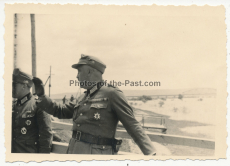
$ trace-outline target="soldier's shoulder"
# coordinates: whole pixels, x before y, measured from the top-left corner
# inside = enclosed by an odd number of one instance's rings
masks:
[[[38,96],[37,95],[33,95],[28,102],[27,109],[33,111],[31,112],[41,113],[42,112],[43,114],[43,111],[45,115],[46,114],[44,110],[37,106],[37,102],[40,100]]]
[[[106,91],[113,92],[119,92],[123,93],[118,87],[111,84],[107,84],[104,86]]]
[[[12,103],[14,106],[17,102],[17,100],[13,100]]]
[[[13,100],[12,103],[12,108],[14,109],[16,106],[17,100]]]
[[[86,94],[85,93],[81,94],[76,100],[77,100],[77,103],[81,101],[82,101],[82,100]]]

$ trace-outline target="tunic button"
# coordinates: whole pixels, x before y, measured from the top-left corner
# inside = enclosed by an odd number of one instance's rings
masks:
[[[84,114],[80,113],[80,117],[81,116]]]
[[[105,149],[105,146],[101,147],[104,149]]]
[[[17,114],[19,113],[17,112],[16,112]]]
[[[80,124],[77,124],[78,127],[80,127]]]
[[[84,107],[86,104],[85,102]]]

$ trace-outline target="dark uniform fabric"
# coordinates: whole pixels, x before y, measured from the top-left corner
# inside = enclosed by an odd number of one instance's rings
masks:
[[[12,122],[12,153],[50,153],[52,141],[52,135],[51,122],[50,115],[40,109],[36,106],[36,101],[35,97],[30,94],[29,94],[25,96],[20,100],[18,100],[13,103]]]
[[[73,131],[79,131],[104,138],[114,138],[115,136],[117,126],[119,119],[127,131],[137,144],[145,155],[150,155],[155,153],[155,150],[149,138],[145,133],[139,122],[137,122],[134,116],[132,109],[127,102],[123,93],[117,88],[110,86],[105,86],[99,87],[95,86],[87,93],[82,95],[76,105],[71,104],[60,104],[53,101],[48,97],[44,96],[40,97],[40,102],[36,105],[48,113],[60,119],[73,118]],[[93,144],[77,141],[73,138],[71,138],[67,152],[73,154],[114,154],[114,150],[111,146],[107,145],[101,145]]]

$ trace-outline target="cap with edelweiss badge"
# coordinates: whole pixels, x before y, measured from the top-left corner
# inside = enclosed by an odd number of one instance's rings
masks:
[[[81,65],[86,65],[91,66],[91,67],[96,69],[102,73],[103,74],[106,67],[106,66],[102,61],[97,58],[93,56],[81,54],[81,57],[78,63],[73,65],[72,64],[72,68],[78,69]]]
[[[20,70],[19,68],[15,68],[13,72],[13,82],[16,82],[26,84],[30,86],[31,88],[33,84],[32,80],[33,78],[32,76],[21,71]]]

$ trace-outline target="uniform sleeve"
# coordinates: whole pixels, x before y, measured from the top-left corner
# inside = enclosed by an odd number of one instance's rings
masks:
[[[51,126],[51,120],[50,115],[40,109],[38,109],[37,114],[37,119],[39,131],[39,139],[38,141],[39,151],[37,152],[42,153],[50,153],[51,149],[52,141],[53,138]]]
[[[49,114],[53,115],[54,117],[58,117],[60,119],[69,119],[73,117],[74,107],[74,105],[72,104],[61,104],[54,101],[49,98],[49,97],[45,95],[41,97],[40,96],[38,101],[37,99],[37,107],[41,108],[43,110]]]
[[[110,99],[113,111],[115,111],[118,118],[121,122],[127,131],[128,133],[133,139],[142,151],[144,155],[152,155],[156,152],[154,147],[150,139],[143,129],[139,122],[135,119],[132,108],[129,105],[123,93],[122,92],[115,89],[114,90],[111,94],[111,95]]]

